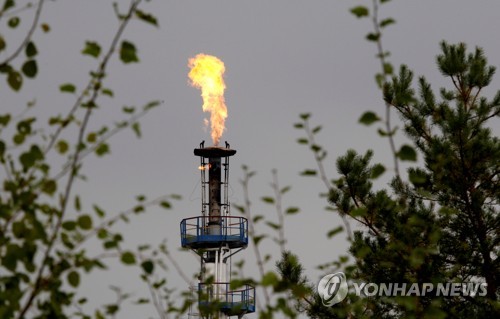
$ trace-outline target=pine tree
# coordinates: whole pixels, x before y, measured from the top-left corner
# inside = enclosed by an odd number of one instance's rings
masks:
[[[307,310],[309,316],[315,318],[353,317],[388,318],[494,318],[500,314],[499,292],[500,274],[499,246],[500,220],[499,214],[500,192],[499,184],[500,162],[500,140],[491,133],[491,120],[496,120],[500,114],[500,90],[491,100],[481,95],[492,79],[496,68],[487,65],[487,60],[480,48],[469,54],[465,44],[451,45],[443,42],[437,60],[437,65],[442,74],[451,80],[451,89],[442,88],[438,98],[424,77],[418,78],[418,89],[414,90],[413,73],[405,66],[384,86],[384,100],[400,114],[404,128],[414,147],[407,145],[395,156],[412,158],[421,153],[423,164],[408,169],[406,177],[395,176],[387,189],[375,190],[371,181],[382,172],[380,164],[371,164],[372,150],[362,156],[351,150],[337,160],[337,170],[340,175],[329,193],[329,201],[340,214],[358,221],[367,230],[355,232],[350,251],[356,261],[354,266],[346,269],[347,275],[354,280],[377,283],[415,283],[487,282],[486,296],[437,296],[433,293],[423,296],[350,298],[326,311],[321,310],[321,301],[316,295],[309,299],[314,301]],[[278,268],[282,276],[287,276],[282,263]]]

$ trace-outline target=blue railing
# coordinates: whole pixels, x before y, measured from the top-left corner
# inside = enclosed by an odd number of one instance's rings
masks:
[[[196,248],[206,248],[218,246],[222,244],[226,244],[230,246],[230,248],[245,247],[248,245],[248,222],[246,218],[233,216],[220,216],[220,224],[209,224],[209,216],[198,216],[196,217],[188,218],[181,221],[180,226],[182,247]]]
[[[203,312],[213,308],[214,304],[217,309],[223,312],[234,315],[255,312],[255,288],[249,285],[245,285],[239,289],[231,291],[229,283],[210,283],[212,284],[199,283],[199,303],[200,311]]]

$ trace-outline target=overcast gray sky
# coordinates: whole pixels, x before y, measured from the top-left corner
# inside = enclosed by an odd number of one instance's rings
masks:
[[[146,194],[153,197],[166,193],[180,193],[184,199],[168,212],[155,208],[128,227],[121,228],[130,236],[129,243],[168,241],[170,250],[189,275],[197,271],[199,264],[192,254],[180,251],[179,223],[182,219],[200,214],[199,159],[193,156],[193,149],[203,140],[210,141],[209,132],[204,130],[200,91],[187,85],[188,59],[202,52],[219,57],[226,65],[226,100],[228,108],[227,130],[221,140],[227,140],[238,153],[231,160],[231,202],[241,204],[243,197],[239,180],[242,176],[241,165],[245,164],[258,173],[251,183],[250,193],[255,202],[253,214],[261,213],[276,218],[273,208],[259,203],[262,196],[271,194],[271,169],[277,168],[281,185],[292,185],[292,190],[284,199],[284,206],[300,206],[302,213],[287,218],[285,228],[288,248],[298,254],[311,280],[317,280],[322,274],[315,266],[335,259],[346,252],[345,234],[328,241],[325,233],[340,224],[339,218],[322,208],[327,204],[317,195],[325,189],[320,180],[298,177],[300,170],[315,167],[312,155],[294,141],[301,135],[292,127],[301,112],[312,112],[312,123],[325,125],[317,141],[328,150],[327,170],[330,177],[335,177],[334,160],[350,147],[363,152],[370,148],[375,149],[375,158],[391,169],[388,143],[376,134],[376,127],[366,128],[357,124],[358,117],[366,110],[384,110],[374,79],[379,67],[375,45],[363,39],[372,28],[369,19],[358,20],[349,13],[349,8],[359,4],[369,5],[371,1],[310,0],[200,1],[153,1],[142,4],[143,10],[158,16],[159,29],[136,21],[127,28],[124,38],[136,43],[141,63],[124,66],[115,60],[111,63],[106,84],[115,91],[115,99],[102,98],[93,128],[113,121],[123,105],[141,105],[156,98],[164,103],[142,120],[143,138],[137,141],[131,131],[124,132],[112,140],[111,156],[101,159],[89,158],[85,169],[89,182],[78,184],[78,191],[83,194],[84,208],[90,210],[92,201],[109,210],[121,211],[133,205],[135,194]],[[379,8],[381,17],[393,17],[398,23],[388,28],[383,38],[385,49],[391,51],[390,61],[396,66],[404,62],[419,75],[425,75],[436,88],[446,83],[434,66],[440,40],[483,47],[491,64],[500,67],[500,44],[498,39],[500,2],[495,0],[474,1],[460,0],[425,1],[395,0]],[[28,100],[37,99],[37,111],[41,114],[62,113],[72,105],[73,97],[57,95],[59,85],[70,81],[83,88],[89,70],[95,68],[96,60],[79,55],[85,40],[96,40],[106,47],[118,26],[110,0],[60,0],[47,2],[41,20],[51,24],[51,33],[35,32],[41,58],[40,74],[36,81],[27,81],[21,93],[12,93],[0,86],[2,112],[19,110]],[[138,297],[147,294],[146,288],[126,270],[93,277],[83,288],[106,301],[113,300],[108,285],[124,285]],[[155,317],[153,306],[148,306],[122,314],[123,318]],[[184,290],[185,284],[172,269],[169,275],[169,286]],[[249,266],[255,258],[251,248],[235,256],[234,260],[245,258]],[[486,93],[490,97],[500,86],[498,75]],[[269,240],[264,243],[266,250],[278,255],[276,245]],[[26,25],[32,12],[25,12],[23,20]],[[124,11],[129,1],[119,0]],[[249,267],[246,274],[253,274],[255,267]],[[275,266],[273,261],[266,266],[270,270]],[[263,225],[258,232],[269,232]],[[402,132],[397,139],[404,141]]]

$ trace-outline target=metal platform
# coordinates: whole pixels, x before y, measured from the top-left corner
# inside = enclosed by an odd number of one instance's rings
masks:
[[[208,216],[199,216],[185,219],[180,222],[181,244],[183,248],[198,249],[217,248],[225,245],[231,249],[238,248],[244,248],[248,246],[248,222],[246,218],[234,216],[220,216],[221,223],[216,225],[210,224]]]
[[[219,158],[232,156],[236,154],[236,150],[221,147],[213,146],[211,147],[210,147],[194,149],[194,154],[197,156],[208,158]]]
[[[245,285],[239,289],[235,290],[230,290],[230,283],[215,283],[209,284],[199,283],[199,308],[201,313],[213,311],[216,309],[229,316],[236,316],[240,317],[245,314],[255,312],[255,288],[249,285]]]

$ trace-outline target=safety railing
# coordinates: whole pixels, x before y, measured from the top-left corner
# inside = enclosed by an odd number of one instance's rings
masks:
[[[182,220],[180,224],[181,240],[182,247],[187,247],[195,249],[204,248],[216,247],[226,243],[230,248],[247,247],[248,243],[248,222],[246,218],[234,216],[222,216],[218,217],[218,222],[209,222],[215,217],[203,216],[198,216]]]
[[[234,315],[249,313],[255,312],[255,288],[249,285],[245,285],[239,289],[231,290],[229,283],[210,283],[212,284],[199,283],[199,304],[200,312],[203,313],[209,311],[219,310],[227,314]]]

